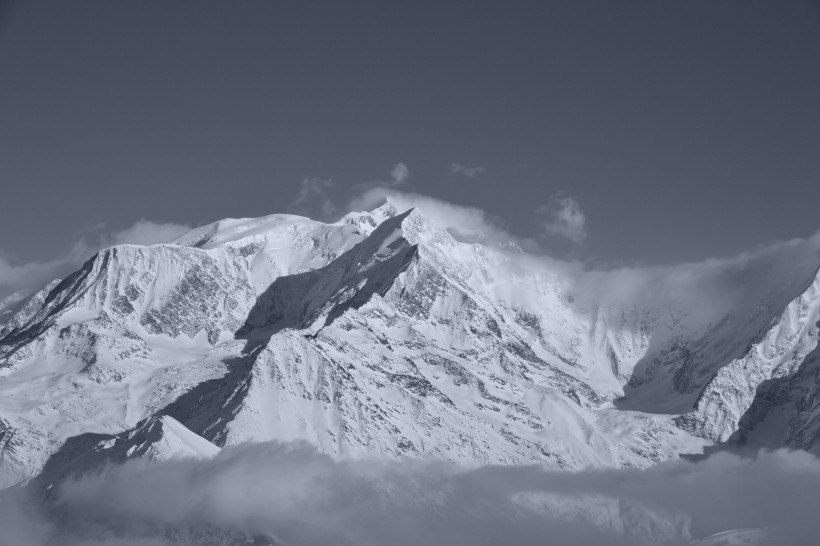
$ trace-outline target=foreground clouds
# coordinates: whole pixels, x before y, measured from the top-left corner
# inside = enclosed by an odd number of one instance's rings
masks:
[[[0,256],[0,300],[14,292],[25,289],[35,289],[51,280],[64,276],[77,268],[99,249],[118,244],[151,244],[168,242],[191,229],[190,226],[172,223],[159,223],[143,219],[123,230],[110,233],[100,233],[78,240],[63,255],[47,261],[36,261],[25,263],[15,263]]]
[[[549,471],[538,466],[462,468],[441,462],[403,461],[336,461],[304,444],[265,443],[228,448],[211,460],[180,460],[157,463],[134,461],[64,483],[48,515],[35,513],[29,506],[13,515],[16,504],[0,502],[0,526],[22,546],[43,546],[58,537],[61,544],[168,544],[169,529],[210,529],[232,534],[274,537],[288,545],[471,545],[516,544],[597,545],[686,544],[723,531],[752,528],[768,536],[766,544],[794,545],[810,544],[820,531],[815,512],[820,499],[820,459],[805,452],[763,451],[749,458],[723,452],[698,463],[679,461],[663,463],[645,470],[615,469],[572,472]]]

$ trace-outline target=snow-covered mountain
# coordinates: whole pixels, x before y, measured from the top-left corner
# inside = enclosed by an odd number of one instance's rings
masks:
[[[471,465],[487,463],[538,463],[557,468],[645,466],[722,443],[796,447],[815,451],[820,433],[817,342],[820,308],[819,245],[810,239],[784,254],[755,256],[729,272],[734,294],[708,310],[646,301],[589,297],[588,286],[511,247],[462,242],[420,210],[401,211],[389,202],[370,213],[352,213],[331,225],[289,215],[221,221],[192,231],[172,243],[149,246],[121,245],[100,251],[73,274],[29,296],[0,327],[0,488],[37,476],[48,483],[105,462],[137,457],[207,456],[227,445],[268,440],[305,440],[332,456],[436,457]]]

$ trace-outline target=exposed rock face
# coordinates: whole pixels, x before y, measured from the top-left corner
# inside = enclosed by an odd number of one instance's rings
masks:
[[[680,309],[661,309],[638,302],[595,304],[555,273],[514,251],[459,241],[416,209],[400,213],[389,203],[370,213],[356,213],[329,225],[294,216],[277,215],[255,220],[227,220],[200,228],[167,245],[114,247],[101,251],[74,274],[37,292],[0,330],[0,488],[44,471],[56,476],[104,461],[139,455],[161,457],[199,453],[247,441],[303,439],[335,456],[432,456],[466,463],[533,463],[575,469],[591,465],[644,466],[731,439],[814,449],[818,431],[817,345],[820,298],[816,251],[778,268],[762,261],[738,272],[738,283],[748,288],[737,299],[704,318]],[[787,423],[787,432],[775,439],[763,431],[775,419]]]
[[[760,405],[771,399],[777,389],[773,384],[800,383],[798,372],[805,376],[814,365],[820,319],[820,275],[806,290],[788,305],[781,315],[762,336],[759,340],[751,344],[741,357],[733,360],[719,369],[700,395],[693,412],[678,418],[679,423],[696,434],[719,441],[724,442],[738,432],[741,419],[747,415],[746,427],[754,428],[763,415],[754,416],[755,413],[766,412]],[[781,446],[808,448],[814,444],[814,438],[806,445],[798,445],[789,437]],[[805,397],[806,393],[799,397],[787,396],[790,402]],[[756,401],[758,406],[753,413],[748,413]],[[800,389],[795,384],[790,389]]]

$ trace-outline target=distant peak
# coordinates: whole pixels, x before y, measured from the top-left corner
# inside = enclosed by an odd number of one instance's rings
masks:
[[[404,211],[387,197],[382,204],[375,208],[367,212],[350,212],[338,221],[339,223],[355,225],[361,229],[366,233],[369,234],[378,226],[387,220],[394,218],[405,213],[409,213],[415,209],[410,208]]]
[[[383,204],[369,212],[370,214],[376,216],[381,216],[387,218],[396,216],[399,212],[398,207],[388,198],[386,198]]]

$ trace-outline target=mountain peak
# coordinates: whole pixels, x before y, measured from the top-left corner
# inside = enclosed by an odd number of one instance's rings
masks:
[[[383,222],[400,214],[400,208],[388,198],[381,205],[369,211],[357,212],[351,212],[341,218],[338,222],[340,224],[354,225],[368,234],[372,233]]]
[[[62,445],[82,452],[87,434],[101,435],[125,450],[175,453],[178,449],[211,452],[218,446],[265,440],[304,440],[335,456],[430,456],[468,463],[540,463],[551,467],[644,466],[685,453],[696,453],[750,421],[739,413],[762,412],[755,388],[781,373],[797,376],[817,344],[820,289],[761,275],[754,302],[697,329],[689,329],[668,312],[617,303],[597,307],[570,296],[554,272],[492,245],[458,239],[434,218],[387,200],[372,211],[350,213],[332,225],[282,213],[255,219],[226,219],[191,231],[173,244],[117,247],[102,252],[78,272],[34,295],[0,331],[0,420],[0,483],[40,472],[47,465],[60,465]],[[745,393],[742,406],[726,399],[727,385]],[[683,400],[673,408],[627,401]],[[710,423],[721,420],[721,429],[701,426],[701,417]],[[802,379],[785,386],[800,394]],[[810,417],[815,406],[793,410]],[[775,299],[764,289],[783,292]]]
[[[399,209],[393,201],[388,197],[383,204],[369,212],[374,216],[393,217],[399,213]]]

